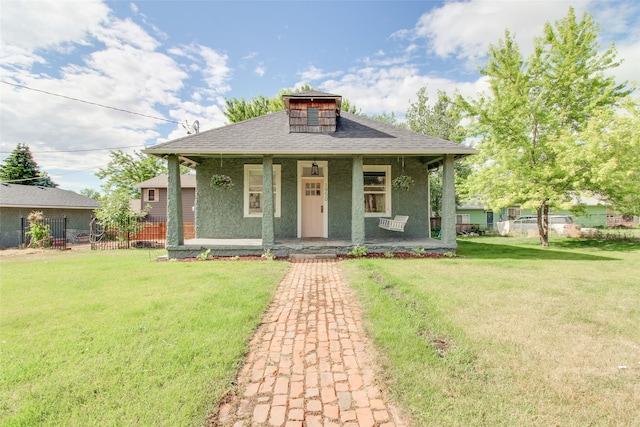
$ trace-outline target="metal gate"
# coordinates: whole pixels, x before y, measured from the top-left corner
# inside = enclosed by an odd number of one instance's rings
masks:
[[[93,218],[90,224],[90,241],[92,250],[124,249],[135,248],[164,248],[166,243],[166,218],[153,217],[147,218],[132,218],[122,221],[121,223],[104,225],[97,218]]]
[[[38,221],[44,226],[49,226],[50,233],[48,238],[38,244],[39,247],[61,249],[66,249],[67,241],[67,220],[66,215],[62,217],[43,217],[41,221]],[[32,238],[28,233],[31,229],[31,225],[28,219],[29,218],[21,217],[21,245],[24,246],[30,245]]]

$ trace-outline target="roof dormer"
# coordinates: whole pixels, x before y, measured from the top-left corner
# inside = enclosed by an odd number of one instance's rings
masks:
[[[340,114],[342,96],[315,91],[306,92],[283,95],[283,101],[289,120],[289,133],[331,133],[336,131],[337,123],[337,119]]]

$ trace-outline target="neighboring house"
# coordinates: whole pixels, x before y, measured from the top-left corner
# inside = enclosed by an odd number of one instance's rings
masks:
[[[22,243],[22,218],[27,218],[30,213],[35,210],[43,212],[46,217],[67,217],[67,241],[73,242],[79,234],[88,234],[93,211],[98,207],[98,201],[74,192],[56,188],[0,183],[0,248],[17,247]]]
[[[581,205],[581,210],[575,211],[560,209],[554,210],[550,210],[549,215],[568,215],[572,216],[574,223],[586,228],[600,227],[598,228],[613,227],[618,225],[631,226],[637,226],[637,220],[629,219],[616,214],[610,209],[607,202],[597,197],[588,197],[582,196],[573,198],[572,204],[577,207]],[[456,210],[456,223],[461,224],[477,224],[482,228],[492,229],[496,222],[513,220],[521,216],[532,215],[536,215],[535,210],[529,209],[521,209],[518,205],[503,209],[495,214],[484,205],[478,204],[459,205]]]
[[[466,204],[457,206],[456,211],[456,224],[461,225],[471,225],[479,227],[482,230],[490,230],[494,228],[494,214],[492,210],[488,210],[484,205],[478,204]]]
[[[166,221],[168,214],[167,209],[168,192],[167,194],[168,182],[168,175],[160,175],[137,184],[134,187],[141,190],[141,198],[131,202],[135,211],[141,211],[149,205],[150,209],[147,214],[147,218],[156,221]],[[181,195],[182,215],[185,238],[195,238],[194,226],[194,222],[196,175],[184,174],[180,176],[181,188]]]
[[[395,239],[395,245],[388,250],[410,250],[420,245],[430,251],[456,251],[454,160],[478,152],[469,147],[341,111],[342,96],[313,91],[283,96],[285,110],[159,144],[142,152],[168,160],[168,217],[167,248],[171,258],[194,256],[206,248],[219,253],[261,253],[265,250],[287,255],[319,242],[326,251],[347,252],[354,246],[363,245],[371,250],[381,241]],[[180,164],[196,169],[195,240],[185,240],[181,228],[183,211],[181,193]],[[428,171],[443,164],[443,211],[442,240],[430,239]],[[403,232],[385,230],[379,227],[379,218],[405,215],[409,217]],[[409,191],[393,188],[392,181],[400,175],[410,175],[415,182]],[[228,176],[234,185],[229,189],[212,188],[212,178],[224,181]]]

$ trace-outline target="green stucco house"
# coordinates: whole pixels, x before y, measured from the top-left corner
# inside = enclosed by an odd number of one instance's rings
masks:
[[[261,254],[267,249],[276,254],[289,255],[299,252],[347,253],[356,245],[365,245],[369,251],[406,251],[418,247],[434,252],[456,251],[454,164],[455,160],[477,152],[472,148],[341,111],[342,96],[313,91],[283,96],[285,110],[159,144],[142,151],[147,154],[166,159],[168,163],[168,216],[167,247],[170,258],[192,257],[207,249],[213,254]],[[196,170],[195,230],[196,238],[185,240],[181,229],[182,220],[180,164]],[[428,172],[441,165],[444,175],[442,240],[430,239]],[[392,218],[398,215],[409,216],[403,232],[380,228],[380,218]],[[400,176],[410,176],[414,183],[408,190],[394,187],[393,180]],[[231,187],[212,185],[212,181],[222,184],[231,181]]]

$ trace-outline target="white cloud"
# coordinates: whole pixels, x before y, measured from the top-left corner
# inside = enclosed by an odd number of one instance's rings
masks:
[[[205,46],[198,46],[198,52],[205,62],[205,65],[202,72],[204,80],[207,84],[210,91],[215,94],[220,94],[226,92],[230,89],[229,83],[228,83],[231,76],[231,68],[227,65],[228,59],[228,55],[220,53],[213,49]]]
[[[254,69],[254,73],[261,77],[262,77],[265,75],[266,71],[266,66],[265,68],[263,64],[259,65]]]
[[[365,114],[395,113],[399,118],[403,118],[411,102],[415,101],[417,92],[421,87],[426,87],[431,102],[436,102],[438,90],[443,90],[451,96],[456,91],[466,97],[474,97],[480,92],[487,90],[486,79],[482,78],[474,82],[466,83],[441,77],[421,75],[417,67],[408,65],[385,68],[367,67],[353,69],[339,79],[323,81],[321,88],[331,93],[337,93],[348,99],[353,103]]]
[[[301,80],[301,84],[308,84],[312,82],[324,79],[336,77],[343,73],[339,71],[331,72],[326,72],[321,69],[311,65],[305,70],[297,73]]]
[[[561,0],[529,1],[514,1],[472,0],[468,2],[450,2],[421,16],[413,31],[398,34],[398,36],[410,36],[413,40],[426,38],[428,50],[439,57],[444,58],[454,57],[466,61],[468,67],[475,68],[486,53],[490,44],[496,44],[498,40],[503,39],[506,28],[515,36],[524,57],[532,53],[534,38],[540,36],[545,22],[553,22],[566,16],[570,5],[574,6],[579,17],[587,6],[587,2]]]
[[[17,46],[27,49],[44,48],[57,49],[60,45],[70,42],[78,44],[86,43],[87,35],[97,29],[107,18],[109,10],[101,1],[93,0],[82,1],[81,8],[79,2],[50,0],[37,2],[25,1],[3,0],[0,22],[2,29],[2,44]]]
[[[169,117],[177,122],[199,120],[202,129],[217,127],[225,122],[219,95],[229,90],[230,69],[227,56],[209,47],[198,45],[171,47],[167,49],[141,26],[129,19],[118,19],[110,15],[109,9],[99,2],[6,2],[2,2],[3,37],[5,33],[5,22],[20,17],[19,33],[3,39],[0,69],[3,80],[45,91],[154,117]],[[0,147],[3,157],[9,154],[18,143],[28,143],[41,169],[50,173],[56,182],[77,190],[96,184],[90,182],[97,168],[106,166],[109,159],[109,149],[124,147],[123,151],[130,152],[156,142],[167,134],[158,132],[167,124],[158,120],[3,84],[0,111],[2,138]],[[54,51],[57,62],[56,67],[32,69],[36,64],[44,64]],[[71,54],[78,46],[94,45],[90,52],[81,57]],[[185,136],[185,131],[176,123],[170,137]],[[181,102],[185,88],[191,91],[191,101]],[[21,30],[38,26],[38,32]],[[207,103],[198,102],[206,95]],[[42,14],[43,8],[52,15]]]

